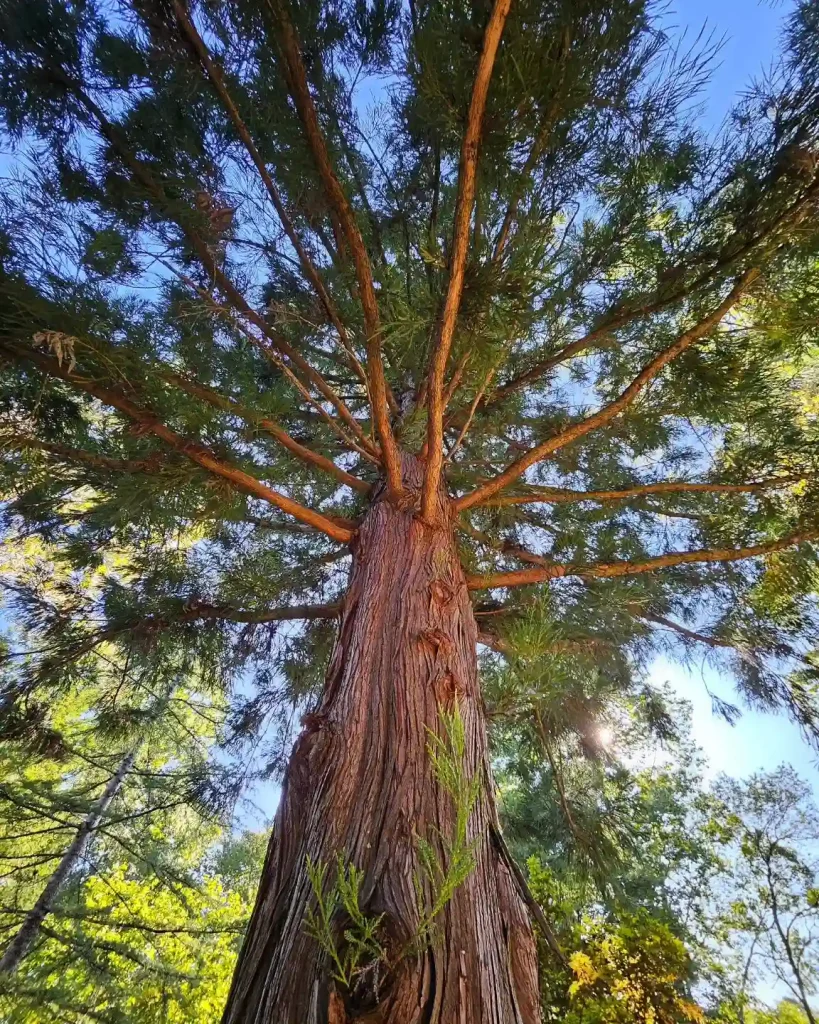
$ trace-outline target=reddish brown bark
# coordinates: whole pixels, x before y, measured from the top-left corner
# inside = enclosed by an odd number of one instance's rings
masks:
[[[356,540],[350,584],[320,707],[306,722],[290,762],[257,900],[224,1017],[224,1024],[322,1024],[357,1021],[385,1024],[535,1024],[539,1021],[535,947],[527,914],[509,869],[489,837],[495,814],[475,653],[477,630],[464,578],[453,543],[451,503],[441,494],[437,529],[422,524],[414,507],[397,507],[377,494]],[[458,700],[467,738],[466,771],[483,779],[481,794],[469,824],[478,845],[475,867],[442,914],[433,944],[421,952],[399,956],[417,930],[418,912],[413,876],[419,869],[416,835],[452,834],[452,802],[433,777],[428,752],[428,729],[439,731],[439,709]],[[370,988],[351,995],[332,984],[326,958],[305,929],[305,915],[313,900],[305,860],[334,865],[338,852],[365,873],[361,904],[368,914],[382,914],[389,961],[377,998]],[[422,465],[402,455],[404,486],[417,499],[423,476]]]

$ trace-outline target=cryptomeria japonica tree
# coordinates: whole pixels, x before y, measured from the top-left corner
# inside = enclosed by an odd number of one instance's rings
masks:
[[[84,658],[156,658],[165,645],[237,688],[236,735],[288,734],[287,704],[306,710],[289,762],[257,901],[225,1014],[225,1022],[533,1022],[539,1019],[533,904],[498,832],[486,717],[536,738],[554,768],[553,744],[570,730],[588,750],[604,694],[631,690],[660,729],[663,711],[638,672],[659,637],[733,653],[738,685],[752,704],[782,708],[812,733],[816,493],[815,375],[819,190],[819,27],[815,5],[803,4],[789,19],[781,66],[750,91],[715,137],[699,130],[693,105],[716,49],[706,40],[673,50],[649,0],[499,0],[469,4],[390,0],[78,3],[4,0],[0,94],[6,134],[18,147],[4,184],[0,313],[7,529],[42,533],[74,568],[106,563],[108,583],[89,593],[78,587],[59,616],[39,615],[43,642],[5,684],[7,720],[24,731],[51,687],[75,686]],[[491,699],[479,688],[478,649],[493,681]],[[323,687],[314,682],[334,628]]]

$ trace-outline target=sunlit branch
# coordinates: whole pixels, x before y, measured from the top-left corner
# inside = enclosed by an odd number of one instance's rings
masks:
[[[16,347],[7,343],[0,343],[0,349],[15,358],[31,362],[48,375],[61,379],[116,409],[137,424],[141,432],[153,434],[166,444],[209,472],[227,481],[239,491],[268,502],[301,522],[314,527],[339,542],[347,542],[353,537],[354,530],[296,502],[264,484],[254,477],[218,458],[198,442],[186,438],[167,427],[148,410],[137,405],[120,392],[110,389],[70,371],[67,365],[61,365],[54,359],[37,352]]]
[[[332,475],[342,483],[362,493],[369,493],[370,485],[339,467],[330,459],[301,444],[293,438],[275,421],[236,401],[190,379],[183,375],[170,371],[165,371],[162,376],[186,392],[203,400],[214,407],[233,414],[265,431],[285,448],[303,461],[319,468]]]
[[[460,383],[467,364],[472,354],[468,349],[461,358],[446,388],[443,398],[443,407],[445,411],[452,399]]]
[[[483,47],[475,77],[467,123],[462,142],[447,291],[428,371],[427,406],[427,461],[421,499],[421,516],[428,522],[434,521],[438,500],[438,491],[444,456],[443,447],[444,381],[448,357],[454,334],[463,290],[469,241],[470,225],[475,193],[480,136],[492,72],[502,33],[512,0],[496,0],[484,34]]]
[[[213,256],[208,245],[184,219],[175,219],[205,269],[236,310],[246,316],[262,333],[274,348],[297,368],[337,410],[340,417],[365,446],[371,446],[355,418],[345,404],[317,371],[278,333],[273,331],[263,316],[253,309],[239,290],[227,276]],[[130,169],[135,178],[161,205],[166,211],[172,208],[164,187],[154,179],[147,167],[133,155],[123,141],[117,128],[108,120],[100,107],[81,89],[66,76],[63,81],[95,121],[100,132]],[[258,339],[250,335],[255,345],[259,345]]]
[[[352,254],[364,317],[367,340],[367,375],[369,379],[373,418],[381,447],[389,491],[397,495],[402,489],[401,469],[398,450],[391,427],[382,352],[382,331],[372,272],[368,254],[352,208],[334,171],[320,127],[314,102],[310,90],[297,36],[285,0],[268,0],[272,12],[285,67],[288,86],[304,127],[306,137],[326,193],[339,221],[346,241]]]
[[[535,503],[552,504],[572,503],[589,501],[602,503],[659,494],[692,493],[749,493],[793,486],[809,478],[803,476],[780,476],[742,484],[724,483],[706,483],[669,481],[638,485],[618,490],[583,491],[563,488],[531,487],[532,493],[517,495],[501,495],[476,504],[487,507],[500,507]],[[661,515],[663,510],[657,510]]]
[[[761,556],[816,540],[818,531],[804,531],[778,540],[741,548],[719,549],[706,549],[682,552],[675,552],[637,562],[625,561],[587,565],[552,562],[547,558],[517,549],[506,552],[517,558],[535,563],[537,568],[467,577],[467,588],[473,590],[530,585],[565,577],[594,578],[610,578],[641,574],[690,563],[717,563],[739,561]]]
[[[355,354],[345,327],[317,269],[301,241],[287,212],[280,194],[227,87],[223,74],[211,56],[202,38],[181,2],[174,0],[174,10],[179,26],[234,126],[265,187],[284,230],[298,256],[302,269],[313,287],[330,322],[336,331],[341,345],[353,370],[361,381],[367,385],[366,374]]]
[[[759,275],[759,271],[753,267],[742,275],[726,297],[712,313],[682,335],[644,367],[618,398],[591,416],[567,426],[541,444],[531,449],[494,478],[481,485],[472,492],[456,500],[455,507],[459,510],[468,508],[492,496],[521,476],[528,468],[559,449],[592,431],[604,426],[626,409],[661,370],[691,346],[709,333],[724,317],[747,291]]]

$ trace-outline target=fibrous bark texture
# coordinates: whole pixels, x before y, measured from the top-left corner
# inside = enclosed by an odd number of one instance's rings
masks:
[[[413,457],[401,456],[406,500],[399,507],[377,495],[356,540],[350,584],[320,706],[306,720],[289,765],[255,907],[222,1024],[342,1024],[351,1020],[398,1024],[534,1024],[538,1021],[535,947],[528,919],[513,878],[488,835],[495,813],[476,663],[477,628],[452,536],[450,503],[441,491],[439,525],[433,529],[419,520],[416,504],[424,470]],[[453,834],[453,800],[437,783],[430,763],[428,730],[440,732],[439,713],[457,700],[466,733],[466,772],[483,782],[468,828],[476,843],[475,866],[441,914],[431,942],[412,946],[420,918],[414,878],[419,876],[418,835],[434,843],[445,860],[439,837]],[[306,862],[329,864],[331,878],[339,855],[364,873],[360,904],[368,915],[382,915],[382,939],[389,954],[378,979],[350,993],[332,981],[327,957],[305,928],[306,913],[314,900]],[[424,899],[433,900],[428,883]]]

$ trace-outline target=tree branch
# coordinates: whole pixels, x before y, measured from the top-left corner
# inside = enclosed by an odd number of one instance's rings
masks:
[[[480,506],[497,507],[536,503],[557,504],[590,501],[603,503],[656,494],[687,493],[752,493],[760,490],[791,486],[810,478],[803,476],[771,477],[760,481],[739,484],[725,483],[704,483],[668,481],[637,485],[619,490],[584,491],[560,488],[539,487],[535,493],[520,495],[501,495],[476,504]]]
[[[297,37],[285,0],[267,0],[271,9],[285,66],[285,74],[291,94],[303,124],[307,141],[329,200],[337,216],[353,258],[363,311],[367,338],[367,367],[373,417],[381,447],[389,491],[396,496],[402,492],[401,468],[398,450],[391,427],[382,352],[382,334],[378,307],[369,257],[352,209],[332,166],[326,144],[319,125],[315,105],[310,91]]]
[[[554,100],[544,123],[534,140],[514,187],[494,249],[492,261],[495,265],[500,262],[507,244],[512,226],[516,218],[520,202],[526,187],[530,182],[532,173],[550,138],[557,113],[557,104]],[[564,34],[564,53],[568,46],[568,28]]]
[[[528,585],[566,577],[593,578],[611,578],[652,572],[664,568],[693,563],[713,563],[737,561],[764,555],[813,541],[819,536],[819,531],[803,531],[778,540],[736,549],[707,549],[683,552],[675,552],[638,562],[622,561],[585,566],[568,563],[554,563],[543,557],[517,549],[508,552],[516,557],[535,563],[539,568],[466,577],[467,587],[472,590]]]
[[[483,46],[474,81],[466,130],[462,142],[449,271],[449,280],[436,343],[429,366],[427,396],[428,415],[427,428],[427,461],[421,497],[421,517],[428,522],[434,522],[438,499],[438,491],[444,456],[443,449],[444,383],[447,361],[455,330],[463,289],[469,242],[469,231],[475,192],[480,135],[492,72],[503,29],[511,6],[511,0],[495,0],[490,18],[484,34]]]
[[[363,383],[368,384],[366,374],[355,354],[346,330],[317,269],[303,245],[287,212],[279,192],[226,85],[224,77],[219,67],[210,55],[205,43],[180,0],[174,0],[173,7],[178,24],[196,59],[226,111],[260,176],[286,234],[298,256],[303,271],[312,285],[329,321],[336,330],[340,343],[354,372]]]
[[[756,658],[748,652],[744,651],[731,641],[701,633],[691,630],[679,623],[660,615],[643,610],[638,606],[632,609],[632,605],[627,607],[637,617],[648,622],[655,623],[688,639],[715,648],[722,648],[731,649],[737,652],[743,660],[747,661],[756,666],[758,662]]]
[[[163,376],[186,392],[202,399],[212,406],[234,414],[247,422],[258,426],[278,441],[283,447],[302,460],[319,468],[332,475],[342,483],[362,493],[369,493],[370,485],[339,467],[330,459],[299,443],[274,421],[238,402],[190,379],[183,375],[172,371],[164,371]]]
[[[311,395],[309,390],[281,356],[281,348],[267,347],[252,333],[244,322],[235,318],[234,310],[219,303],[207,292],[199,288],[187,276],[176,271],[177,275],[214,311],[227,318],[233,328],[238,329],[263,356],[281,371],[307,403],[313,407],[330,428],[348,447],[376,465],[380,465],[379,453],[347,409],[347,415],[342,416],[344,423],[353,427],[356,437],[349,436],[343,426]],[[339,402],[345,408],[342,398],[324,382],[325,387],[335,396],[334,406],[340,410]]]
[[[476,393],[469,407],[465,421],[463,423],[455,440],[446,456],[445,462],[450,462],[458,450],[469,430],[476,410],[492,380],[497,370],[497,364],[491,367],[479,389]]]
[[[498,853],[512,875],[520,895],[553,955],[560,962],[563,967],[568,967],[568,960],[557,938],[540,905],[534,897],[525,878],[521,869],[511,854],[499,828],[492,820],[489,825],[490,837]]]
[[[135,473],[149,473],[155,471],[163,459],[157,452],[143,459],[122,459],[110,457],[63,445],[44,441],[31,437],[18,434],[3,443],[21,450],[32,448],[41,450],[65,460],[77,462],[108,472]]]
[[[336,409],[340,417],[367,449],[377,454],[355,418],[345,404],[319,373],[279,334],[273,331],[265,319],[253,309],[215,260],[207,244],[183,218],[170,218],[179,226],[207,272],[237,310],[247,317],[262,333],[276,350],[293,363],[317,389]],[[62,81],[96,123],[100,132],[129,168],[137,181],[167,210],[173,209],[163,186],[155,180],[147,167],[133,155],[124,143],[116,126],[109,121],[100,107],[75,83],[63,73]],[[249,334],[250,339],[265,355],[269,354],[253,335]]]
[[[662,369],[715,327],[747,291],[759,275],[759,271],[753,267],[743,274],[720,305],[695,326],[682,334],[673,344],[661,352],[639,373],[618,398],[592,416],[564,428],[541,444],[531,449],[497,476],[454,502],[456,509],[461,510],[468,508],[490,497],[518,478],[531,466],[559,449],[592,431],[607,424],[631,404],[650,381],[656,377]]]
[[[218,458],[199,443],[186,438],[167,427],[149,411],[137,405],[119,392],[104,387],[89,379],[80,377],[53,359],[32,350],[28,350],[3,342],[0,349],[17,358],[31,362],[47,374],[63,380],[116,409],[139,425],[141,432],[152,434],[198,465],[232,484],[236,489],[272,504],[301,522],[314,527],[339,542],[344,543],[352,539],[355,530],[344,525],[300,504],[270,488],[254,477]]]
[[[714,278],[716,274],[731,267],[750,254],[777,232],[798,222],[807,213],[810,202],[819,190],[819,177],[804,191],[804,193],[766,227],[739,249],[716,260],[714,265],[691,282],[666,295],[650,299],[642,304],[613,313],[605,321],[582,337],[569,343],[528,370],[503,384],[482,404],[482,408],[490,408],[526,387],[530,383],[542,376],[555,366],[602,342],[614,331],[637,319],[651,315],[681,301]]]
[[[229,605],[214,605],[198,602],[182,608],[179,612],[162,615],[150,615],[98,631],[50,664],[54,666],[77,660],[102,644],[126,633],[144,634],[175,625],[200,621],[217,620],[253,624],[286,621],[328,619],[337,617],[343,608],[342,602],[324,605],[293,605],[256,611],[236,608]]]

